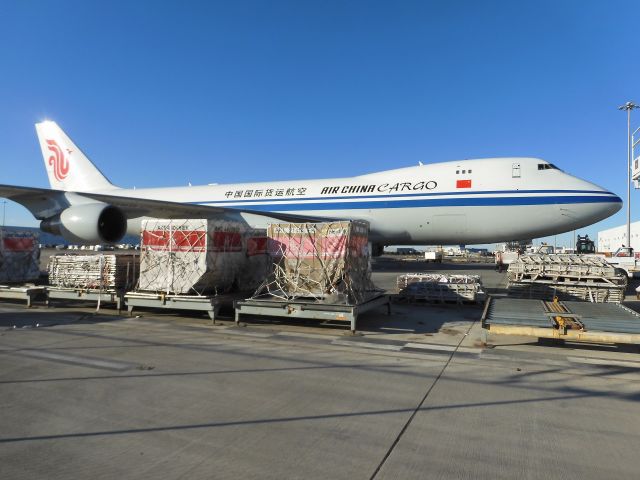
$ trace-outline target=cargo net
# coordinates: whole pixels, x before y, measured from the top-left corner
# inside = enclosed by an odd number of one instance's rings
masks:
[[[150,292],[181,295],[217,295],[235,291],[253,291],[266,277],[269,266],[264,231],[251,229],[243,222],[219,219],[184,219],[180,220],[156,219],[143,221],[141,233],[141,253],[140,274],[137,290]]]
[[[332,304],[360,304],[381,293],[371,281],[370,262],[370,254],[368,246],[368,223],[360,221],[341,221],[324,223],[290,223],[270,224],[267,230],[268,250],[273,263],[271,273],[253,295],[254,299],[268,297],[283,300],[301,300]]]
[[[48,266],[49,284],[56,287],[78,289],[101,290],[123,290],[133,288],[138,280],[139,266],[139,256],[130,254],[103,254],[79,255],[63,254],[50,257]]]
[[[38,237],[35,233],[0,228],[0,283],[21,283],[38,280],[40,273],[39,265],[40,251],[38,243]]]
[[[401,275],[397,277],[398,298],[410,302],[440,302],[445,303],[449,302],[462,303],[469,302],[473,303],[484,300],[485,296],[479,275],[453,275],[412,273]]]
[[[623,301],[628,279],[624,271],[620,271],[600,257],[582,255],[535,254],[522,256],[508,266],[508,282],[509,296],[520,298],[551,300],[556,296],[561,300],[582,300],[597,303],[619,303]]]

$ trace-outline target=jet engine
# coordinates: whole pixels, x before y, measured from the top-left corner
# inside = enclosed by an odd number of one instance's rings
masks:
[[[94,244],[107,243],[116,243],[125,235],[127,228],[127,217],[119,208],[102,203],[87,204],[70,206],[57,215],[42,221],[40,227],[42,231],[62,236],[67,240],[74,243]]]

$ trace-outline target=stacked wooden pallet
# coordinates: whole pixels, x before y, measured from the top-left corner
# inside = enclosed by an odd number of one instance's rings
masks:
[[[94,255],[55,255],[50,258],[48,268],[50,285],[67,288],[98,289],[104,290],[132,288],[136,283],[139,270],[139,256],[130,254],[96,254]]]
[[[453,302],[457,303],[470,302],[476,302],[484,299],[484,294],[479,276],[475,275],[454,275],[432,274],[413,273],[401,275],[397,277],[397,285],[399,292],[399,298],[408,301],[443,302]]]
[[[556,296],[561,299],[568,300],[582,300],[600,303],[606,302],[619,303],[623,300],[627,281],[626,275],[618,273],[615,268],[600,257],[573,255],[552,255],[535,254],[520,256],[518,260],[510,265],[508,271],[508,284],[510,297],[527,298],[549,300]]]

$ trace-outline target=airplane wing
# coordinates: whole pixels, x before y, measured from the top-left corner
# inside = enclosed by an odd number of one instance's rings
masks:
[[[208,218],[229,213],[248,213],[288,222],[312,222],[338,219],[323,217],[316,217],[284,213],[258,211],[242,208],[234,208],[202,205],[102,194],[87,192],[72,192],[42,188],[0,185],[0,196],[16,202],[24,206],[39,220],[50,218],[71,205],[70,199],[91,199],[117,207],[123,211],[127,218],[149,217],[162,218]]]

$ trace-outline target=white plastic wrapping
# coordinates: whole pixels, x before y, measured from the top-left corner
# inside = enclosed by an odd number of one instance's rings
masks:
[[[141,237],[141,254],[140,275],[138,290],[145,291],[164,292],[170,294],[219,294],[234,290],[252,290],[264,280],[268,263],[265,249],[255,245],[261,234],[263,239],[265,234],[250,228],[245,223],[221,219],[150,219],[142,222]]]

